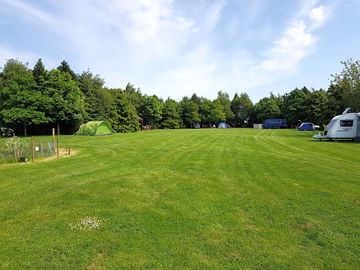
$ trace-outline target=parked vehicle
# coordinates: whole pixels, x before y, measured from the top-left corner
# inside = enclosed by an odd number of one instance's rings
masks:
[[[268,129],[283,128],[287,128],[287,120],[285,119],[267,119],[263,122],[262,127],[264,129]]]
[[[313,131],[320,128],[321,127],[310,122],[303,122],[298,128],[299,131]]]
[[[332,140],[341,139],[350,139],[355,141],[360,142],[360,112],[356,113],[350,113],[350,108],[347,108],[342,114],[334,117],[329,123],[326,127],[324,132],[316,135],[313,137],[320,140],[324,139]]]

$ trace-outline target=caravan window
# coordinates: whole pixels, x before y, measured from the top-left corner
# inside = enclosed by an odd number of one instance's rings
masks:
[[[327,129],[331,129],[334,124],[335,124],[337,120],[331,120],[329,124],[327,125]]]
[[[343,127],[352,127],[353,125],[353,120],[340,120],[340,126]]]

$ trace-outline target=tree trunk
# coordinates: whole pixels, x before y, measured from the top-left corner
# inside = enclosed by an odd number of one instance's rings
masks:
[[[24,122],[24,135],[26,138],[27,134],[27,126]]]
[[[60,135],[60,123],[57,123],[57,135]]]

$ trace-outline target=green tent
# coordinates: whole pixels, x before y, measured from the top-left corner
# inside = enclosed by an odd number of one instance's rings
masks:
[[[105,135],[113,134],[111,124],[107,121],[91,121],[84,124],[82,124],[76,134],[79,135],[92,136]]]

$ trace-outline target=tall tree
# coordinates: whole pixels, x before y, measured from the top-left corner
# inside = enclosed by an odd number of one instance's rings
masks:
[[[19,124],[23,126],[25,136],[27,136],[27,126],[31,124],[39,124],[48,121],[48,119],[42,109],[46,106],[48,100],[41,92],[37,91],[35,82],[32,72],[23,64],[16,60],[8,60],[4,67],[2,75],[2,85],[0,88],[0,97],[1,103],[0,112],[1,118],[5,123],[12,124]]]
[[[57,69],[62,72],[64,72],[69,73],[72,79],[75,80],[76,80],[77,77],[75,73],[71,68],[67,61],[63,60],[60,64]]]
[[[251,121],[254,123],[261,123],[267,119],[270,118],[276,118],[274,119],[281,117],[281,112],[278,99],[272,96],[268,97],[266,97],[260,100],[259,101],[259,102],[255,104]]]
[[[205,125],[210,127],[214,124],[216,124],[221,121],[225,121],[225,114],[223,110],[222,105],[217,101],[212,101],[208,99],[204,98],[202,98],[200,103],[199,110],[202,125]]]
[[[282,108],[282,112],[283,116],[287,119],[289,125],[293,125],[293,126],[297,125],[299,120],[304,121],[309,121],[307,113],[308,109],[308,101],[310,97],[311,93],[305,86],[301,89],[296,88],[289,93],[285,94],[283,100]]]
[[[33,68],[32,73],[34,77],[36,84],[39,85],[43,83],[45,79],[46,75],[46,71],[47,72],[41,58],[39,58]]]
[[[145,99],[141,92],[139,88],[136,89],[133,84],[128,83],[126,86],[124,93],[128,96],[127,97],[129,100],[135,107],[139,116],[140,113],[140,109],[143,104],[144,104],[145,100]]]
[[[190,100],[194,102],[199,106],[200,106],[200,104],[202,100],[201,100],[202,98],[196,95],[198,94],[194,93],[193,93],[190,99]]]
[[[339,84],[335,84],[331,83],[329,87],[327,92],[328,102],[328,106],[326,111],[327,111],[330,117],[331,118],[342,113],[342,111],[350,105],[344,99],[343,92],[343,88]]]
[[[161,127],[167,129],[176,129],[180,127],[180,116],[179,107],[176,101],[172,99],[168,98],[165,102],[162,110],[162,114]]]
[[[333,79],[331,82],[331,84],[336,86],[341,92],[341,97],[347,107],[351,107],[355,111],[360,111],[360,61],[355,61],[352,59],[344,61],[340,63],[344,66],[342,71],[338,74],[332,75]]]
[[[103,89],[104,84],[104,80],[98,75],[93,75],[90,71],[86,71],[81,74],[78,78],[78,85],[80,89],[84,95],[85,107],[85,121],[96,120],[103,120],[106,118],[106,114],[107,106],[110,106],[108,94],[104,93],[108,90]]]
[[[144,98],[144,102],[141,107],[140,110],[144,126],[145,125],[150,125],[154,127],[160,127],[160,119],[161,121],[163,103],[161,99],[154,95],[150,96],[145,96]]]
[[[253,107],[253,104],[249,97],[246,93],[241,93],[239,97],[237,93],[234,96],[233,100],[231,102],[231,109],[234,114],[234,120],[233,124],[238,127],[244,127],[248,125]]]
[[[188,128],[192,128],[197,124],[199,124],[201,120],[199,112],[199,108],[196,102],[193,101],[187,97],[184,97],[180,103],[181,109],[181,118],[184,126]]]
[[[231,102],[229,96],[226,92],[220,91],[219,91],[217,95],[216,101],[220,103],[223,109],[224,115],[225,113],[225,118],[226,122],[231,123],[232,123],[234,118],[234,114],[231,109]]]
[[[307,121],[313,122],[319,125],[323,125],[328,123],[328,122],[332,117],[328,110],[328,97],[325,91],[321,89],[319,90],[312,90],[309,95],[309,97],[307,103],[307,109],[306,113],[307,115],[306,117]]]
[[[51,100],[51,102],[47,108],[46,112],[47,116],[51,118],[53,123],[57,123],[58,131],[61,123],[72,124],[76,127],[84,120],[85,112],[84,96],[77,84],[72,78],[68,72],[61,72],[57,69],[53,69],[47,73],[45,87],[45,93]]]
[[[118,89],[111,89],[110,92],[113,97],[112,107],[109,111],[108,119],[112,125],[115,131],[123,133],[129,132],[133,132],[139,130],[139,118],[136,113],[136,109],[127,98],[125,93]]]

